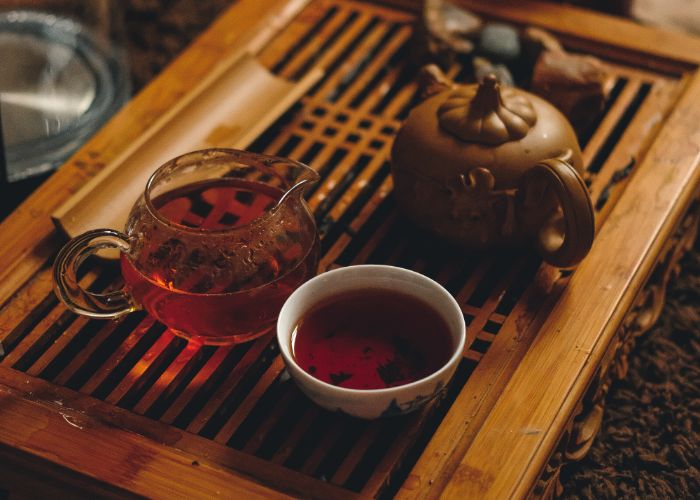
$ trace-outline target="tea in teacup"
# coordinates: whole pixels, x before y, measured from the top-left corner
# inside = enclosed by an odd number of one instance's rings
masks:
[[[449,360],[454,350],[450,329],[443,317],[429,305],[418,298],[392,290],[377,288],[345,292],[325,299],[303,315],[292,334],[292,355],[302,369],[317,379],[337,386],[354,389],[380,389],[407,384],[423,378],[437,371]]]

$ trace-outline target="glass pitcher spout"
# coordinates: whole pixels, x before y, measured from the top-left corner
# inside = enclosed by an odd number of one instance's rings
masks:
[[[289,160],[287,160],[293,163],[293,170],[295,170],[297,175],[294,184],[290,187],[289,187],[279,200],[276,206],[279,206],[285,203],[289,200],[300,200],[301,198],[308,188],[317,183],[320,179],[320,175],[313,169],[305,164]]]

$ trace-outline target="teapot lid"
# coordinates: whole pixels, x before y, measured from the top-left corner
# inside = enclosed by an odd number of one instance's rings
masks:
[[[462,141],[494,146],[523,138],[537,122],[537,116],[531,101],[526,95],[511,87],[502,88],[494,75],[488,75],[479,86],[463,86],[454,89],[438,109],[438,119],[440,127]]]

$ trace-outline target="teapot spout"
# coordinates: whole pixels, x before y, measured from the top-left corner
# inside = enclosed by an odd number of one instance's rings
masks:
[[[418,81],[419,93],[421,100],[424,100],[443,91],[451,89],[455,87],[455,82],[449,79],[437,65],[433,64],[430,64],[422,67],[418,76]]]

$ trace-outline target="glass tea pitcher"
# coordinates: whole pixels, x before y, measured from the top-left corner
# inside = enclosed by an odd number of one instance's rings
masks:
[[[115,318],[138,309],[144,309],[178,335],[207,344],[228,344],[248,341],[270,331],[285,300],[297,287],[315,274],[319,252],[318,238],[314,220],[303,198],[305,188],[319,179],[318,174],[308,166],[291,160],[228,149],[211,149],[186,154],[163,164],[150,178],[143,193],[131,210],[124,233],[108,229],[93,230],[74,238],[61,250],[54,264],[54,281],[57,295],[71,311],[96,318]],[[90,255],[106,247],[120,250],[121,271],[125,284],[123,289],[101,294],[91,292],[78,285],[77,268]]]

